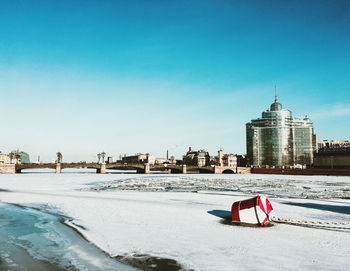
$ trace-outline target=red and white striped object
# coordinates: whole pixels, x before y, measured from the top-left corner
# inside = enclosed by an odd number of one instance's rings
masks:
[[[266,197],[259,195],[253,198],[233,203],[231,213],[233,222],[238,222],[251,224],[263,226],[269,222],[269,219],[272,215],[273,210],[272,206],[270,202]]]

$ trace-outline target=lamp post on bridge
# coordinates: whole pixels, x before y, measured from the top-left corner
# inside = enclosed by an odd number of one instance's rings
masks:
[[[102,152],[101,155],[102,159],[102,163],[105,163],[105,157],[106,153],[104,152]]]
[[[104,174],[106,173],[106,168],[105,157],[106,153],[105,152],[101,152],[103,153],[100,153],[96,156],[98,156],[98,163],[100,163],[100,159],[102,160],[101,163],[102,162],[99,169],[97,169],[97,173]]]
[[[61,172],[61,167],[62,157],[63,157],[61,152],[57,152],[57,158],[56,162],[57,160],[56,167],[56,174],[60,174]]]

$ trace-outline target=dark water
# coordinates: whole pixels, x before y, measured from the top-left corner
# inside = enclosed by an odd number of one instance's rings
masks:
[[[73,230],[62,223],[66,218],[36,209],[7,204],[0,203],[0,270],[6,270],[15,271],[19,270],[34,271],[47,270],[51,271],[62,270],[134,270],[134,269],[110,257],[83,238]]]

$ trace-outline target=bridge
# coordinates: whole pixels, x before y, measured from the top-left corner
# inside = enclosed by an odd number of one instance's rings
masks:
[[[35,163],[11,164],[3,165],[0,164],[0,173],[21,173],[21,171],[27,169],[31,169],[48,168],[55,169],[57,174],[61,173],[62,170],[68,168],[85,168],[96,169],[96,173],[105,174],[107,169],[116,170],[136,170],[137,173],[149,174],[153,171],[159,171],[169,173],[180,173],[185,174],[189,172],[220,174],[230,173],[233,174],[235,173],[242,174],[250,173],[250,168],[232,167],[209,166],[203,167],[187,165],[152,165],[147,163],[145,164],[140,163],[134,164],[110,163],[87,163],[80,162],[76,163],[43,163],[39,164]]]

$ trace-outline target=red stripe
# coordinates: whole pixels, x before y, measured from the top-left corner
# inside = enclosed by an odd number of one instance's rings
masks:
[[[240,203],[241,202],[235,202],[232,206],[231,213],[232,217],[232,221],[235,221],[240,222],[239,211],[240,205],[239,207]]]
[[[240,204],[239,209],[242,210],[254,207],[255,205],[256,198],[251,198],[253,199],[243,200],[245,201],[240,201]]]
[[[267,213],[268,214],[273,210],[272,206],[269,200],[267,199],[266,199]]]
[[[258,196],[258,205],[262,211],[266,214],[266,212],[263,204],[260,196]]]

